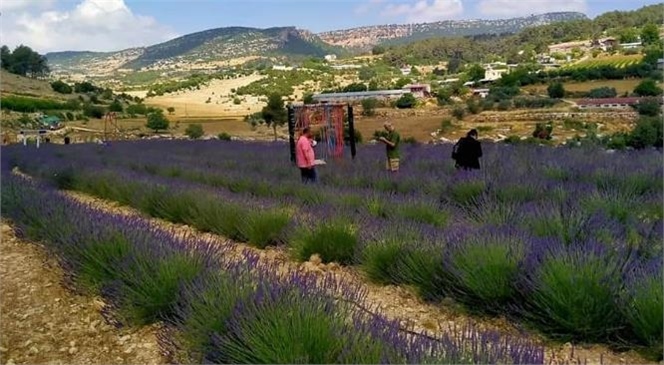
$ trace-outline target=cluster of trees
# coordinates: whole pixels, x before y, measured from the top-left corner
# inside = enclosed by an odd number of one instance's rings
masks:
[[[50,72],[46,57],[34,51],[28,46],[21,45],[17,47],[12,51],[4,44],[0,49],[0,58],[1,68],[7,70],[8,72],[23,76],[36,77],[42,77],[48,75]]]

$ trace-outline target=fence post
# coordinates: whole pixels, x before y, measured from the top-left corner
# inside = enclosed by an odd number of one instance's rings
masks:
[[[357,153],[356,152],[355,136],[354,121],[353,108],[351,104],[348,104],[348,114],[349,134],[350,142],[351,154],[353,161]]]
[[[295,135],[295,116],[294,109],[293,105],[288,105],[287,109],[288,121],[289,138],[290,152],[290,159],[292,163],[296,163],[296,158]]]

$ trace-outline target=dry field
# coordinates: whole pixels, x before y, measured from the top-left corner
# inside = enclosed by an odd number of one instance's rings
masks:
[[[145,103],[149,105],[159,106],[165,109],[169,107],[175,107],[174,117],[212,117],[243,116],[260,110],[262,106],[257,97],[247,95],[238,97],[243,101],[239,105],[233,104],[233,97],[230,96],[231,90],[248,84],[264,77],[260,75],[252,75],[250,76],[227,80],[212,80],[207,86],[201,86],[200,90],[186,91],[180,91],[146,99]],[[134,92],[133,94],[140,96],[139,92]]]
[[[568,82],[564,83],[565,90],[575,92],[586,92],[591,90],[591,89],[603,87],[614,87],[620,96],[626,92],[632,93],[634,89],[643,79],[626,79],[624,80],[598,80],[582,82]],[[536,85],[530,85],[523,88],[526,92],[535,92],[539,94],[546,94],[547,90],[548,84],[538,84]]]

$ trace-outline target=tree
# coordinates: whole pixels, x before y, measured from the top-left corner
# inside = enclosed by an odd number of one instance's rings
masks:
[[[598,88],[592,89],[588,92],[588,97],[591,98],[613,98],[617,96],[617,92],[615,88],[611,87],[602,87]]]
[[[262,117],[265,124],[269,127],[273,127],[274,136],[274,140],[277,141],[277,126],[283,126],[287,121],[287,115],[282,98],[279,94],[271,94],[268,99],[268,104],[262,110]]]
[[[475,98],[470,98],[466,101],[468,111],[472,114],[478,114],[480,111],[481,113],[481,106],[473,99]]]
[[[633,131],[629,134],[627,144],[633,148],[640,149],[650,147],[662,147],[663,133],[663,126],[661,118],[657,117],[647,117],[643,116],[638,121],[636,126]]]
[[[658,87],[655,81],[656,80],[648,79],[643,81],[634,89],[634,93],[640,96],[657,96],[662,95],[663,91],[662,88]]]
[[[452,112],[452,114],[455,118],[462,121],[465,115],[465,110],[461,107],[455,107]]]
[[[119,100],[115,99],[109,106],[109,111],[114,112],[123,112],[123,108],[124,109],[122,104]]]
[[[654,117],[660,115],[661,111],[660,103],[659,98],[649,98],[645,99],[642,99],[638,104],[636,108],[640,116],[641,115]]]
[[[185,134],[191,139],[197,139],[203,136],[204,133],[203,128],[201,124],[189,124],[185,130]]]
[[[547,91],[550,98],[554,98],[558,99],[563,98],[565,94],[565,90],[563,84],[560,82],[554,82],[548,86]]]
[[[175,108],[173,107],[168,107],[167,110],[169,114],[170,115],[171,115],[175,112]]]
[[[314,94],[310,92],[308,92],[303,94],[303,103],[306,104],[314,104],[315,102],[314,98],[313,97]]]
[[[363,81],[371,80],[373,78],[377,76],[377,72],[373,68],[365,66],[366,67],[363,67],[359,70],[358,75],[359,79]]]
[[[367,87],[365,84],[361,83],[352,83],[342,88],[343,92],[360,92],[367,91]]]
[[[257,112],[250,115],[246,115],[243,120],[250,125],[253,131],[254,130],[255,130],[258,125],[264,123],[263,115],[262,112]]]
[[[160,130],[166,130],[169,126],[169,122],[167,118],[163,114],[163,110],[156,110],[151,112],[147,116],[147,120],[146,127],[153,130],[156,134]]]
[[[452,92],[450,89],[446,88],[442,88],[437,91],[436,96],[437,101],[439,106],[443,106],[448,104],[451,100]]]
[[[406,85],[410,84],[413,81],[409,78],[400,78],[395,82],[394,89],[399,89],[403,88]]]
[[[484,78],[485,76],[485,69],[483,68],[478,64],[473,64],[466,72],[468,76],[471,81],[478,81]]]
[[[34,51],[29,47],[22,45],[16,47],[12,53],[8,48],[4,47],[0,50],[0,54],[2,61],[2,67],[9,71],[9,72],[23,76],[37,77],[47,75],[50,71],[48,66],[46,57]]]
[[[73,92],[73,88],[69,85],[61,80],[58,80],[51,83],[52,90],[58,93],[66,94],[70,94]]]
[[[531,135],[535,138],[549,140],[552,138],[552,134],[553,126],[552,124],[537,123],[535,129]]]
[[[404,108],[411,108],[415,106],[417,102],[417,101],[413,94],[411,93],[406,93],[399,98],[396,103],[397,108],[403,109]]]
[[[456,73],[461,65],[461,61],[458,57],[454,57],[450,59],[447,65],[447,72],[451,74],[452,74]]]
[[[375,55],[379,55],[384,53],[385,51],[385,47],[380,45],[377,45],[372,48],[372,54]]]
[[[660,41],[659,30],[657,25],[653,23],[648,23],[642,28],[641,35],[641,40],[643,45],[651,45],[656,44]]]
[[[375,109],[377,105],[377,99],[373,98],[367,98],[369,99],[364,99],[361,101],[362,109],[362,115],[367,116],[373,116],[375,113]]]
[[[372,79],[369,83],[368,86],[368,90],[370,91],[374,91],[378,90],[378,83],[377,81]]]
[[[639,36],[639,33],[636,28],[631,27],[629,28],[623,29],[620,33],[619,38],[619,42],[622,43],[632,43],[637,41]]]

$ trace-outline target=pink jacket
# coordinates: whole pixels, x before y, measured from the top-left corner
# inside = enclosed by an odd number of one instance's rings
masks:
[[[314,151],[310,139],[303,135],[298,138],[296,149],[296,163],[299,168],[310,168],[314,166],[314,162],[315,158]]]

